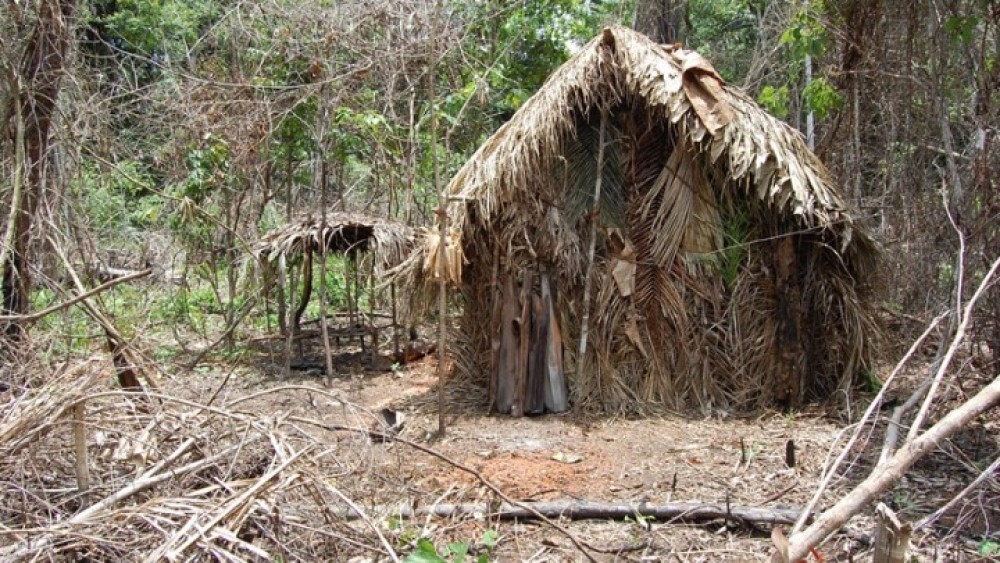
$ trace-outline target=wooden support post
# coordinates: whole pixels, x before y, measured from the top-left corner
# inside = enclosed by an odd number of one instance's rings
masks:
[[[522,281],[519,303],[520,303],[520,315],[517,322],[519,342],[514,386],[514,398],[510,413],[516,417],[524,416],[525,412],[527,385],[529,366],[529,355],[531,335],[532,296],[533,278],[533,272],[527,270]]]
[[[905,563],[912,529],[911,525],[901,523],[894,512],[883,503],[879,503],[876,508],[876,526],[873,559],[873,563]]]
[[[86,440],[86,427],[85,423],[86,409],[85,401],[82,400],[74,406],[73,413],[73,429],[75,452],[75,464],[78,486],[78,490],[81,494],[85,495],[89,489],[90,483],[88,454]]]
[[[511,275],[504,277],[500,318],[501,324],[497,362],[497,366],[493,376],[494,381],[491,386],[494,390],[494,398],[493,407],[496,412],[504,414],[511,413],[512,407],[516,401],[515,385],[517,368],[517,348],[518,342],[514,326],[518,312],[517,303],[517,297]]]

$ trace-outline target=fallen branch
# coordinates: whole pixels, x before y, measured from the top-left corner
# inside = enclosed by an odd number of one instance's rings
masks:
[[[114,287],[120,284],[149,276],[153,270],[148,269],[142,271],[134,272],[124,276],[112,279],[86,292],[79,294],[68,300],[34,313],[22,315],[0,315],[0,321],[18,320],[24,322],[35,322],[43,318],[48,315],[70,307],[78,303]]]
[[[571,520],[600,519],[623,520],[627,518],[650,517],[662,522],[700,522],[722,519],[757,524],[791,524],[799,515],[801,509],[730,506],[723,504],[688,502],[677,502],[662,504],[648,504],[612,503],[588,501],[563,500],[558,501],[503,503],[498,506],[482,503],[443,503],[415,508],[408,505],[374,508],[372,512],[385,513],[397,518],[410,519],[425,516],[444,518],[463,515],[470,516],[487,516],[492,519],[509,520],[537,520],[539,514],[551,519],[565,518]],[[349,520],[360,519],[362,515],[352,508],[342,514]]]
[[[138,383],[133,368],[137,363],[126,358],[125,351],[130,350],[143,359],[146,365],[156,366],[148,358],[124,337],[98,307],[89,301],[88,292],[61,247],[52,237],[48,237],[49,242],[62,261],[67,272],[82,297],[80,301],[87,312],[104,330],[108,341],[109,351],[112,355],[113,362],[118,372],[119,381],[123,387],[131,387],[135,388]],[[144,375],[150,386],[158,390],[159,385],[156,379],[147,371]],[[131,377],[122,371],[131,371]]]
[[[896,482],[920,458],[937,448],[938,444],[986,411],[1000,403],[1000,378],[997,378],[974,397],[949,413],[942,419],[915,440],[906,444],[885,463],[876,466],[868,478],[831,508],[825,512],[808,528],[791,538],[789,550],[789,560],[796,561],[806,556],[810,548],[817,545]]]
[[[865,412],[856,424],[856,429],[835,460],[823,474],[821,481],[805,509],[803,515],[812,513],[840,467],[860,437],[864,427],[881,405],[884,397],[891,384],[923,342],[932,332],[940,321],[945,318],[948,314],[941,314],[934,319],[907,351],[884,382],[876,397],[870,403]],[[805,518],[801,516],[790,531],[792,536],[799,532],[806,523]]]
[[[913,464],[979,415],[1000,402],[1000,378],[996,379],[971,399],[953,410],[923,434],[917,434],[954,355],[962,343],[976,304],[993,282],[993,278],[1000,266],[1000,258],[996,258],[977,289],[962,310],[960,322],[948,350],[944,355],[930,386],[923,404],[914,421],[903,447],[884,463],[880,463],[875,466],[868,478],[823,514],[807,530],[791,535],[788,553],[790,560],[795,561],[805,556],[811,548],[822,542],[826,537],[895,483]],[[822,483],[820,489],[814,497],[814,503],[822,492]],[[841,459],[850,447],[850,443],[841,454]],[[961,292],[956,302],[961,306]],[[800,527],[800,521],[793,530]]]
[[[915,526],[914,530],[918,530],[936,521],[942,516],[952,509],[963,499],[967,497],[970,493],[981,485],[983,481],[991,477],[995,477],[1000,467],[1000,456],[998,456],[990,466],[979,474],[967,487],[960,492],[947,503],[932,514],[924,518]]]

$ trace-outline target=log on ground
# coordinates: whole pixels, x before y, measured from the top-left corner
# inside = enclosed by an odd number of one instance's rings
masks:
[[[538,518],[531,509],[549,518],[566,518],[571,520],[602,519],[622,520],[638,516],[651,517],[660,522],[700,522],[723,519],[736,522],[773,525],[794,523],[801,512],[801,508],[778,507],[774,508],[739,506],[728,506],[724,504],[689,502],[678,502],[662,504],[645,504],[613,503],[571,500],[567,501],[548,501],[493,505],[481,503],[442,503],[414,508],[408,505],[389,507],[376,507],[371,511],[405,519],[428,516],[446,518],[463,515],[474,516],[487,516],[504,520],[529,520]],[[349,520],[359,519],[360,515],[349,509],[342,514]]]

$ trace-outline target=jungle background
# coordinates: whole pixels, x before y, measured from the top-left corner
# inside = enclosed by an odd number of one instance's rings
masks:
[[[524,529],[458,516],[447,526],[379,522],[365,516],[360,527],[323,507],[394,500],[409,494],[466,494],[485,499],[477,484],[447,477],[454,467],[396,443],[391,451],[344,431],[369,425],[385,394],[424,380],[430,390],[435,366],[393,368],[367,386],[363,367],[335,366],[345,388],[311,387],[319,378],[257,368],[262,353],[253,338],[289,322],[259,294],[250,248],[260,236],[304,211],[325,208],[392,219],[413,226],[435,227],[438,196],[451,174],[575,51],[608,24],[621,23],[697,51],[765,108],[802,131],[884,251],[884,268],[877,272],[885,367],[872,371],[866,393],[873,393],[928,324],[937,326],[916,354],[923,363],[908,370],[915,388],[932,373],[953,341],[960,361],[951,363],[937,417],[1000,375],[1000,292],[994,283],[963,316],[968,297],[991,276],[1000,242],[997,135],[1000,118],[1000,4],[994,0],[638,1],[340,0],[5,0],[0,11],[0,265],[3,337],[0,364],[4,506],[0,511],[0,544],[12,558],[44,551],[101,560],[136,549],[150,558],[178,557],[190,548],[205,556],[270,559],[424,556],[459,560],[460,552],[500,559],[675,556],[685,560],[765,557],[771,543],[755,531],[696,528],[679,540],[657,539],[646,521],[632,521],[623,540],[604,527],[572,531],[629,549],[586,550],[554,528]],[[581,478],[580,461],[606,468],[627,449],[636,467],[651,456],[682,456],[693,481],[711,456],[647,439],[647,433],[676,438],[694,430],[679,420],[618,421],[631,431],[588,419],[538,431],[524,420],[498,431],[496,422],[459,418],[449,450],[504,463],[504,472],[477,471],[532,496]],[[780,470],[786,436],[768,433],[782,427],[817,451],[796,491],[807,496],[824,469],[823,457],[860,413],[771,414],[770,422],[712,423],[686,442],[711,444],[711,433],[731,433],[721,466],[737,459],[744,504],[756,504],[789,486]],[[977,477],[980,495],[996,496],[997,421],[984,417],[925,471],[959,480],[954,487],[912,480],[894,507],[922,519],[951,497],[915,502],[916,490],[956,493]],[[949,537],[956,559],[1000,553],[995,512],[971,519],[960,510],[945,528],[922,529],[923,555],[934,558],[937,540]],[[327,303],[311,302],[305,316],[371,303],[346,283],[344,258],[332,256],[320,280]],[[120,391],[114,377],[131,368],[159,378],[162,410]],[[610,469],[593,493],[666,487],[672,472],[650,468],[635,484]],[[576,472],[551,487],[510,467]],[[694,487],[676,499],[729,500],[734,481],[706,492]],[[95,456],[83,487],[77,432],[91,416],[84,440]],[[838,486],[851,490],[850,476],[872,466],[861,452]],[[88,293],[111,279],[148,270],[146,278]],[[559,434],[587,453],[574,462]],[[500,434],[494,446],[483,446],[484,424]],[[300,419],[321,404],[338,413]],[[176,462],[186,469],[168,480],[162,469]],[[766,475],[777,479],[768,494],[757,494]],[[433,401],[409,396],[415,413]],[[117,498],[133,478],[144,487]],[[864,550],[856,536],[840,542]],[[381,462],[397,468],[382,476]]]

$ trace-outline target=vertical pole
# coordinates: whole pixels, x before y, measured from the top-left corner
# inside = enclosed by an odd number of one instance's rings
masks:
[[[321,194],[320,256],[320,281],[319,294],[321,335],[324,352],[324,360],[327,386],[332,383],[333,374],[332,353],[329,334],[327,314],[327,267],[328,263],[327,216],[327,207],[328,169],[324,154],[320,154],[319,175]],[[321,132],[325,126],[326,119],[325,114]],[[322,133],[320,141],[322,142]]]
[[[810,108],[806,115],[806,135],[807,145],[810,150],[815,150],[815,132],[814,113]],[[812,81],[813,69],[813,63],[811,54],[806,53],[804,63],[804,79],[805,89],[808,89]],[[803,4],[803,10],[808,10],[809,6],[809,0],[805,0]]]
[[[580,337],[577,360],[577,378],[582,378],[584,373],[590,317],[591,281],[594,266],[598,223],[599,207],[602,185],[606,135],[607,110],[602,107],[599,130],[599,147],[596,165],[597,169],[593,202],[589,220],[591,221],[591,234],[589,243],[587,267],[584,280],[584,293],[582,303],[582,316]]]
[[[813,111],[809,109],[806,116],[806,135],[808,148],[811,150],[815,150],[815,134],[814,115]],[[806,54],[804,63],[805,69],[805,86],[807,89],[812,80],[813,67],[812,66],[812,58],[810,54]]]
[[[431,105],[430,138],[434,189],[439,194],[439,207],[437,211],[439,222],[438,264],[439,286],[438,366],[438,435],[443,438],[446,432],[445,409],[445,375],[447,312],[447,277],[448,273],[446,248],[448,227],[447,204],[447,196],[440,187],[437,148],[438,125],[435,86],[435,74],[437,70],[439,54],[437,50],[437,30],[439,2],[435,0],[432,31],[433,35],[432,48],[434,59],[429,77],[429,86]]]
[[[86,439],[86,428],[85,424],[86,408],[85,402],[82,400],[74,406],[73,414],[74,414],[73,428],[76,462],[76,473],[78,484],[78,490],[82,495],[89,490],[90,482],[88,457]]]

